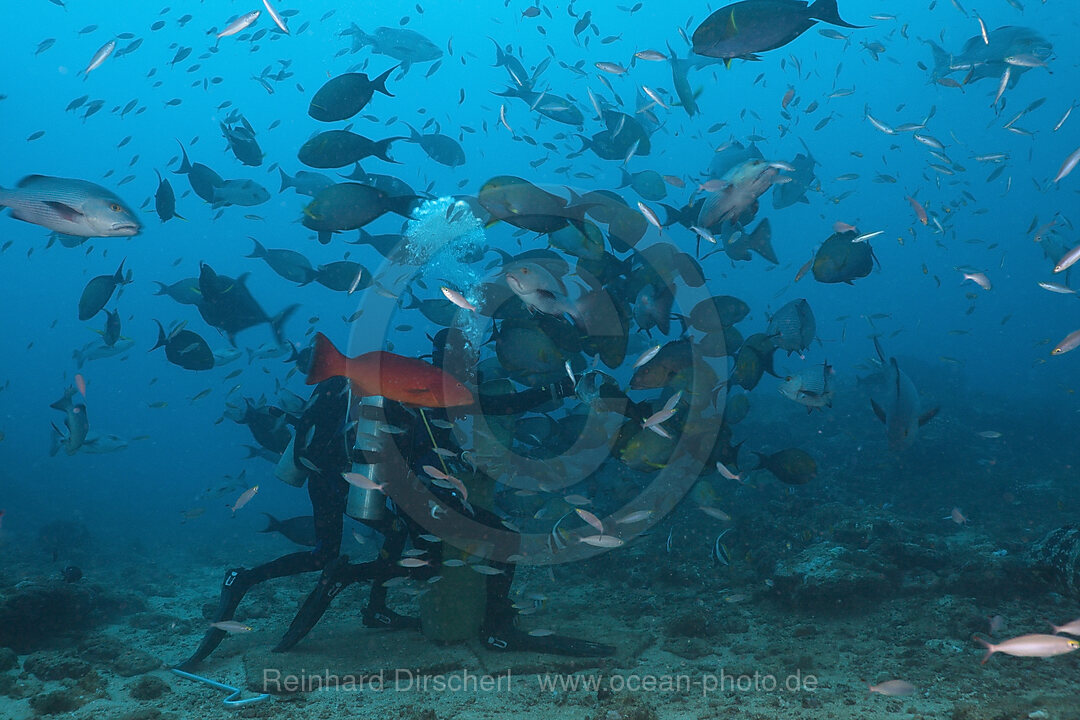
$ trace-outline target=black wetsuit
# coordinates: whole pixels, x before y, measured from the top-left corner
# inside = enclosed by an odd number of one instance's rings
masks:
[[[288,554],[252,569],[236,568],[227,570],[213,622],[231,619],[244,594],[253,586],[269,579],[320,570],[324,573],[275,650],[286,651],[306,635],[341,589],[357,581],[372,580],[370,599],[361,616],[366,626],[417,627],[416,620],[398,615],[387,608],[385,580],[397,576],[431,577],[438,568],[425,567],[408,570],[396,564],[410,536],[419,548],[429,545],[418,536],[427,532],[392,502],[391,511],[382,521],[364,521],[385,537],[377,560],[352,565],[340,553],[343,523],[350,487],[341,474],[351,469],[352,462],[378,462],[386,458],[360,458],[352,451],[356,429],[348,423],[350,394],[347,380],[336,376],[317,385],[296,427],[294,464],[308,475],[307,486],[313,514],[316,544],[312,550]],[[539,640],[513,630],[513,613],[508,596],[513,577],[513,565],[495,563],[504,573],[489,577],[486,631],[491,647],[504,648],[529,644],[534,649],[571,654],[604,655],[615,651],[611,647],[552,635]],[[430,423],[430,419],[446,419],[445,410],[427,410],[429,422],[421,420],[419,411],[389,401],[384,404],[385,421],[400,431],[390,435],[398,455],[412,472],[420,477],[424,464],[438,467],[447,460],[434,453],[434,447],[457,447],[450,430]],[[559,383],[508,395],[481,396],[477,407],[455,408],[454,413],[479,412],[489,415],[520,414],[574,393],[568,378]],[[210,628],[194,654],[179,667],[190,669],[211,653],[223,639],[226,631]],[[486,510],[468,507],[476,521],[491,528],[501,527],[499,517]],[[429,490],[447,505],[465,509],[455,492],[433,487]],[[450,472],[462,471],[459,465]],[[493,635],[494,628],[504,631]]]
[[[306,635],[323,614],[333,598],[351,583],[372,580],[369,603],[361,615],[367,626],[417,627],[416,620],[398,615],[385,606],[387,578],[407,576],[421,581],[439,573],[440,544],[425,541],[421,536],[431,532],[416,521],[415,517],[427,513],[429,507],[416,499],[434,496],[438,505],[450,512],[465,514],[480,525],[499,531],[497,535],[514,543],[500,548],[504,556],[517,552],[516,536],[509,535],[499,516],[486,509],[472,506],[454,490],[433,485],[424,487],[427,493],[391,492],[392,496],[415,502],[410,512],[390,500],[389,529],[366,521],[387,537],[376,561],[350,564],[343,555],[329,565],[275,650],[287,650]],[[336,424],[325,418],[317,420],[311,442],[296,452],[298,464],[332,474],[343,484],[341,473],[349,470],[353,462],[368,464],[390,463],[396,468],[389,483],[414,482],[427,477],[424,466],[443,468],[455,476],[472,470],[459,455],[438,455],[435,448],[458,448],[448,422],[448,410],[436,408],[416,409],[389,400],[384,403],[380,421],[396,429],[382,436],[394,446],[369,455],[353,450],[355,427],[347,426],[343,434],[345,402],[335,410]],[[476,405],[449,409],[456,416],[481,413],[487,416],[522,414],[575,392],[569,378],[556,383],[511,394],[480,395]],[[487,563],[502,572],[488,576],[485,633],[499,629],[502,639],[489,635],[494,647],[505,648],[514,644],[507,640],[512,633],[520,646],[526,636],[515,632],[512,625],[515,614],[509,596],[515,565],[492,560]],[[407,539],[433,559],[433,564],[407,569],[397,564]],[[609,647],[558,637],[543,642],[552,651],[560,639],[574,643],[558,651],[576,654],[607,654]],[[299,439],[309,431],[302,420],[296,431]],[[332,426],[338,428],[337,437],[319,434]],[[330,379],[326,393],[336,393],[339,386]],[[543,649],[541,641],[528,638],[535,649]]]

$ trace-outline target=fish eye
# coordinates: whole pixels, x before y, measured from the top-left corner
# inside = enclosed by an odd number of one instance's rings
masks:
[[[121,212],[122,209],[120,205],[116,203],[112,203],[109,207],[113,212]]]

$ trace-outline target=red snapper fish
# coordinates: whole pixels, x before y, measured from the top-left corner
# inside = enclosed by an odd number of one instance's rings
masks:
[[[475,401],[471,392],[455,377],[430,363],[384,351],[372,351],[350,358],[341,353],[325,335],[317,333],[311,367],[306,379],[306,384],[313,385],[335,376],[345,377],[352,381],[361,394],[367,396],[381,396],[410,406],[427,407],[454,407],[472,405]]]

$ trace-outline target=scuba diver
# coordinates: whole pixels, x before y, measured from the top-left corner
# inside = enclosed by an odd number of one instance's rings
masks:
[[[428,497],[429,524],[450,509],[468,516],[479,525],[507,532],[500,517],[488,510],[470,505],[463,485],[444,487],[419,481],[429,476],[423,468],[445,468],[447,476],[480,476],[493,485],[494,481],[471,468],[458,454],[446,453],[445,448],[458,449],[446,410],[455,414],[511,415],[524,413],[575,394],[575,384],[568,376],[548,385],[509,394],[480,395],[472,406],[445,408],[415,408],[371,395],[359,400],[359,419],[352,423],[356,396],[349,379],[336,375],[320,382],[296,424],[294,440],[281,460],[300,476],[306,475],[317,543],[312,550],[289,554],[251,569],[233,567],[225,575],[213,623],[231,619],[247,590],[268,579],[322,570],[318,584],[305,600],[274,652],[285,652],[297,644],[318,622],[334,597],[352,583],[371,581],[369,601],[360,614],[364,626],[398,629],[420,629],[419,619],[398,614],[386,607],[387,579],[404,576],[423,581],[440,573],[440,543],[396,502],[375,488],[362,493],[342,475],[358,468],[373,487],[376,480],[395,485],[394,496],[414,488],[418,497]],[[486,576],[486,608],[481,630],[483,642],[492,650],[524,650],[585,657],[614,655],[614,646],[559,635],[533,636],[515,627],[516,612],[509,597],[515,565],[492,560],[487,563],[500,572]],[[345,513],[384,535],[377,559],[353,564],[340,551]],[[188,671],[209,655],[225,637],[226,631],[211,626],[193,655],[177,667]],[[399,563],[408,542],[431,560],[408,567]],[[443,366],[445,335],[443,331],[434,338],[433,366]],[[606,382],[600,394],[613,401],[625,395]],[[634,415],[641,413],[627,402]]]

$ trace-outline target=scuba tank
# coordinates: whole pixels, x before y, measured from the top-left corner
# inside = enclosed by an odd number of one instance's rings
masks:
[[[362,451],[366,457],[369,453],[380,454],[384,444],[380,428],[384,421],[384,398],[380,396],[364,396],[360,401],[354,449]],[[346,514],[359,521],[378,521],[387,513],[385,494],[375,489],[369,490],[350,485],[346,509]],[[369,464],[353,462],[352,471],[363,475],[378,484],[389,469],[386,463]]]

